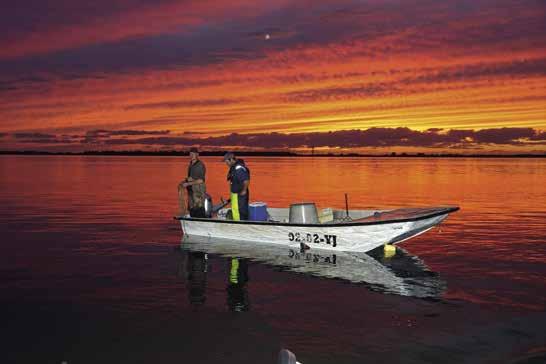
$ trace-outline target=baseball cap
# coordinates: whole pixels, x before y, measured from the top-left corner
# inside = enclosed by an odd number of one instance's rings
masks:
[[[233,152],[226,152],[224,155],[222,160],[224,161],[234,158],[235,156]]]

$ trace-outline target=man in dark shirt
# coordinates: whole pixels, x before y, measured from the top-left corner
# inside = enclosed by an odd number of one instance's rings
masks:
[[[205,217],[204,205],[206,190],[205,180],[206,168],[203,162],[199,158],[199,153],[196,147],[192,147],[190,150],[190,161],[187,172],[187,178],[180,183],[178,187],[181,212],[184,216],[187,212],[185,197],[185,190],[187,190],[189,198],[189,208],[190,216],[195,217]]]
[[[227,178],[230,184],[230,194],[233,220],[248,220],[249,210],[248,206],[249,202],[249,195],[250,171],[242,159],[237,159],[233,152],[229,152],[224,155],[223,161],[230,167]]]

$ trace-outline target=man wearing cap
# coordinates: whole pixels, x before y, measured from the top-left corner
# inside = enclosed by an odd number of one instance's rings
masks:
[[[229,170],[227,178],[230,184],[230,194],[233,220],[248,220],[249,210],[248,203],[249,205],[249,194],[250,172],[242,159],[237,159],[233,152],[227,152],[223,158],[224,162],[229,166]]]
[[[197,148],[193,147],[190,150],[190,162],[187,171],[187,178],[180,183],[178,187],[179,198],[181,213],[183,215],[187,214],[187,209],[185,197],[185,190],[187,190],[189,198],[189,208],[190,216],[195,217],[205,217],[204,205],[206,190],[205,180],[206,168],[203,162],[199,158],[199,153]]]

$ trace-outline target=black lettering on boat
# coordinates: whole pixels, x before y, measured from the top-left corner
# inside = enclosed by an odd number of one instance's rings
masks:
[[[336,264],[336,260],[337,258],[335,254],[334,254],[331,256],[325,257],[324,262],[327,263],[335,265]]]
[[[292,232],[288,232],[288,239],[290,242],[307,243],[314,243],[316,244],[325,243],[334,247],[338,246],[337,245],[337,235],[326,235],[320,236],[319,234]]]
[[[325,238],[326,244],[332,245],[332,247],[336,247],[337,245],[337,236],[335,235],[326,235],[324,236]]]
[[[336,265],[337,261],[337,255],[335,254],[324,256],[319,254],[313,253],[301,253],[294,249],[288,249],[288,257],[292,259],[298,260],[302,260],[308,263],[327,264]]]

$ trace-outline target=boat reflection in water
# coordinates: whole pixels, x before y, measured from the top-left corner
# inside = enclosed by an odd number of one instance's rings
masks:
[[[316,249],[301,249],[264,244],[255,245],[251,243],[228,240],[214,241],[210,239],[191,237],[191,239],[182,239],[181,250],[191,257],[206,257],[211,254],[227,257],[230,265],[228,290],[228,306],[235,311],[249,310],[249,305],[246,284],[248,280],[248,260],[254,261],[277,267],[285,271],[290,271],[319,277],[337,279],[365,285],[372,290],[385,293],[424,298],[439,298],[444,292],[447,286],[438,274],[429,270],[421,260],[398,247],[390,252],[384,251],[383,246],[368,253],[338,252]],[[189,270],[203,268],[203,263],[191,263]],[[190,284],[190,295],[198,292],[191,293],[195,283],[193,280]],[[193,276],[199,277],[202,272],[192,272]]]
[[[181,248],[182,258],[178,273],[188,284],[188,301],[192,307],[198,308],[204,304],[206,300],[207,274],[210,268],[208,254],[203,251],[188,249],[186,245]],[[248,260],[234,257],[227,258],[228,270],[228,275],[226,291],[227,293],[227,306],[232,311],[239,312],[248,311],[250,307],[248,292],[246,286],[248,279]]]

